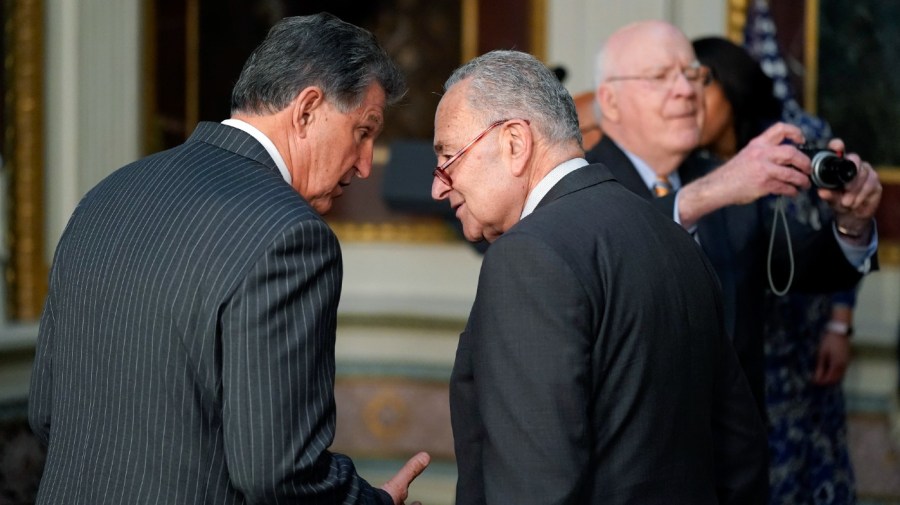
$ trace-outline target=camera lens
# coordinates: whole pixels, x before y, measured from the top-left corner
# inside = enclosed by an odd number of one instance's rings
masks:
[[[834,152],[826,150],[821,150],[810,156],[811,160],[811,168],[810,177],[813,184],[820,188],[833,189],[839,189],[854,179],[857,173],[857,168],[853,162],[844,158],[837,156]]]

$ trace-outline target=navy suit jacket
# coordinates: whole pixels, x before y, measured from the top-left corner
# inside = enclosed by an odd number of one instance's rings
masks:
[[[451,414],[459,476],[457,505],[652,504],[758,504],[766,502],[766,432],[723,326],[721,298],[714,271],[698,246],[684,230],[615,180],[603,165],[591,165],[572,172],[555,185],[534,211],[497,239],[485,253],[471,315],[460,339],[451,380]]]
[[[764,200],[757,200],[754,204],[725,207],[702,218],[696,226],[700,244],[715,269],[722,286],[727,329],[732,338],[742,366],[746,373],[761,413],[765,415],[764,368],[763,348],[764,295],[768,285],[767,261],[770,236],[772,231],[773,213]],[[831,292],[853,288],[863,276],[846,259],[834,236],[831,221],[824,223],[820,232],[789,220],[789,233],[793,246],[794,269],[792,291],[807,292]],[[675,193],[657,199],[645,184],[627,156],[607,135],[586,155],[587,161],[605,164],[622,184],[634,193],[651,202],[668,217],[674,216]],[[779,221],[773,251],[772,270],[776,288],[787,286],[791,262],[784,236],[785,231]],[[716,161],[693,154],[677,170],[683,184],[688,184],[715,169],[719,165]]]
[[[327,452],[334,436],[335,406],[333,397],[336,314],[342,279],[341,253],[335,235],[303,198],[283,180],[270,156],[258,141],[238,129],[216,123],[201,123],[185,144],[118,169],[88,193],[76,208],[58,245],[51,272],[50,291],[41,320],[29,402],[29,417],[33,431],[49,448],[38,503],[97,504],[390,503],[387,494],[361,480],[348,457]]]

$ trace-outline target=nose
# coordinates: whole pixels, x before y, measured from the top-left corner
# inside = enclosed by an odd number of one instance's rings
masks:
[[[438,177],[434,177],[433,180],[431,195],[433,199],[438,201],[442,200],[447,199],[451,188],[442,182]]]
[[[673,92],[679,95],[696,95],[697,91],[696,87],[697,83],[690,81],[682,71],[675,72],[675,81],[673,85]]]
[[[355,163],[356,175],[361,179],[366,179],[371,175],[373,163],[374,151],[373,146],[367,145],[362,147],[359,158],[356,164]]]

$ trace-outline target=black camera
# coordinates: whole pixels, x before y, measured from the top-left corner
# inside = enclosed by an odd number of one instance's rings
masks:
[[[815,186],[827,189],[840,189],[855,178],[857,174],[856,165],[851,161],[840,156],[832,150],[824,149],[808,145],[801,145],[796,148],[810,158],[811,164],[810,179]]]

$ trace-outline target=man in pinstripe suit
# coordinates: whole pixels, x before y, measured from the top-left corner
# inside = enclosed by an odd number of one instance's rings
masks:
[[[404,79],[371,34],[327,14],[283,19],[249,58],[232,94],[232,118],[222,123],[201,123],[185,144],[122,167],[91,190],[76,208],[57,248],[50,279],[50,291],[41,321],[29,402],[30,426],[49,449],[37,502],[78,504],[403,503],[410,483],[428,464],[428,454],[416,454],[383,489],[374,489],[357,474],[349,458],[326,451],[334,437],[334,349],[336,314],[342,279],[340,247],[333,233],[320,217],[355,175],[365,179],[371,171],[373,141],[382,129],[384,107],[405,93]]]

